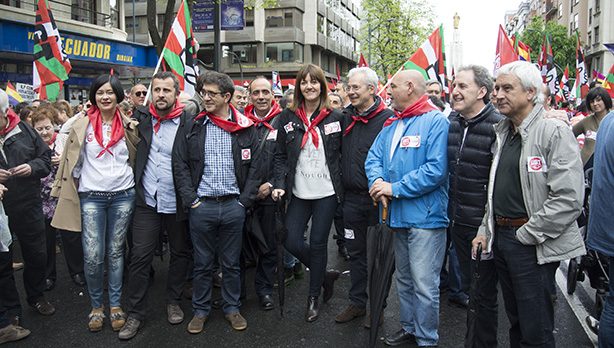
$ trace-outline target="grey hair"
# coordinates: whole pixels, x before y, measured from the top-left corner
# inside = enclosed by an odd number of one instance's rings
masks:
[[[335,96],[339,98],[340,102],[341,105],[345,104],[343,99],[339,94],[332,92],[331,92],[327,94],[329,95],[327,96]]]
[[[350,70],[347,75],[347,80],[343,83],[347,86],[347,81],[354,75],[358,73],[359,73],[363,74],[365,83],[366,83],[368,87],[369,85],[374,86],[375,90],[377,90],[378,84],[378,77],[375,71],[368,67],[358,67]]]
[[[9,99],[7,94],[4,90],[0,89],[0,110],[3,114],[7,113],[9,105]]]
[[[486,105],[490,100],[490,96],[493,89],[494,83],[493,77],[488,69],[482,66],[476,65],[469,65],[461,67],[458,72],[470,70],[474,73],[474,82],[479,88],[483,87],[486,88],[487,92],[482,100]]]
[[[289,96],[294,94],[294,88],[290,88],[284,92],[283,97],[284,98],[288,98]]]
[[[245,94],[247,91],[248,90],[244,87],[235,85],[234,88],[234,90],[240,93],[241,93]]]
[[[436,79],[428,79],[430,80],[426,81],[426,85],[427,87],[433,84],[437,84],[439,87],[440,91],[443,91],[443,87],[441,83]]]
[[[537,67],[531,63],[524,61],[516,61],[502,66],[498,71],[498,77],[502,75],[514,75],[520,80],[523,90],[527,91],[532,88],[535,89],[535,93],[531,101],[535,105],[543,103],[544,97],[543,92],[542,94],[543,80],[541,74]]]

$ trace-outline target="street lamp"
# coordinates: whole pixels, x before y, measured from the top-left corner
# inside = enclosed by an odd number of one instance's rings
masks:
[[[368,62],[370,67],[371,65],[371,35],[373,31],[374,31],[380,26],[384,23],[393,21],[397,18],[390,18],[383,21],[379,22],[376,26],[372,28],[370,23],[369,22],[368,30],[368,34],[369,54],[369,59]]]
[[[242,68],[241,61],[238,55],[232,51],[230,51],[228,46],[223,46],[222,49],[222,56],[225,58],[227,58],[229,53],[233,55],[237,60],[240,68],[241,84],[242,88],[243,86],[243,73]]]

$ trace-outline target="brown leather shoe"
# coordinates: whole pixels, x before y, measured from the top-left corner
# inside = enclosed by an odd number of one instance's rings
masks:
[[[34,304],[30,304],[31,307],[36,310],[39,314],[47,316],[49,316],[55,313],[55,308],[48,302],[43,300],[38,302]]]
[[[234,313],[226,314],[225,316],[226,320],[230,322],[233,329],[238,331],[245,330],[247,327],[247,322],[238,311]]]
[[[30,331],[19,326],[12,325],[8,325],[0,330],[0,344],[8,342],[16,341],[26,337],[30,334]]]
[[[349,306],[335,317],[335,321],[339,323],[343,323],[348,322],[358,317],[360,317],[365,316],[366,312],[366,308],[362,308],[354,306],[355,305],[350,304]]]
[[[319,301],[318,297],[313,296],[309,296],[308,299],[308,307],[305,316],[306,321],[308,322],[312,322],[318,319],[319,317]]]
[[[194,315],[193,319],[190,322],[188,326],[188,332],[194,334],[196,334],[202,332],[205,323],[208,317],[206,316],[198,315]]]
[[[184,313],[180,307],[178,306],[180,305],[172,304],[168,304],[167,307],[167,319],[170,324],[178,324],[183,322],[184,318]]]
[[[334,290],[334,283],[340,276],[340,272],[337,270],[328,270],[324,278],[323,287],[324,291],[323,292],[323,301],[326,302],[332,298]]]

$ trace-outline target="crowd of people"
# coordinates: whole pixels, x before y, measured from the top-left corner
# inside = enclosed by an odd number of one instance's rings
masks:
[[[383,208],[389,211],[388,225],[395,231],[394,253],[401,328],[383,339],[388,346],[412,344],[422,347],[436,347],[439,339],[439,308],[442,289],[448,289],[448,303],[467,309],[475,258],[481,258],[476,321],[467,332],[465,347],[497,347],[498,291],[502,291],[512,347],[554,347],[554,276],[559,262],[583,255],[587,251],[576,222],[584,199],[584,165],[595,162],[595,182],[604,199],[589,231],[589,246],[608,254],[613,244],[604,219],[612,213],[605,200],[612,191],[611,141],[599,127],[610,129],[612,100],[604,87],[592,87],[577,115],[567,103],[556,108],[536,66],[517,61],[501,67],[495,80],[485,67],[470,65],[457,69],[449,104],[442,100],[442,85],[413,70],[400,71],[391,79],[386,102],[378,94],[378,76],[370,67],[350,69],[346,80],[330,91],[323,70],[311,63],[300,68],[293,88],[281,94],[264,75],[254,78],[247,88],[235,86],[230,76],[209,70],[198,76],[195,96],[181,94],[178,79],[170,72],[156,73],[149,87],[138,83],[126,94],[117,76],[103,74],[94,79],[86,104],[75,108],[65,101],[50,103],[39,100],[10,110],[6,94],[0,90],[0,190],[9,224],[0,231],[0,343],[21,339],[31,332],[21,327],[21,304],[15,282],[12,241],[14,235],[22,250],[26,303],[42,315],[53,315],[56,309],[44,297],[56,284],[55,249],[59,235],[71,278],[78,286],[87,286],[92,306],[86,322],[90,331],[102,331],[106,316],[122,341],[136,337],[147,315],[148,290],[154,271],[151,261],[164,243],[170,250],[165,300],[169,324],[184,323],[185,315],[179,305],[186,291],[190,296],[194,312],[186,328],[191,335],[201,333],[213,307],[221,308],[233,330],[246,330],[248,323],[239,310],[246,295],[245,273],[248,263],[255,262],[255,290],[262,310],[273,310],[276,272],[283,272],[285,285],[304,275],[303,266],[310,269],[304,318],[308,323],[320,319],[320,303],[331,299],[340,271],[328,268],[328,242],[333,224],[340,254],[349,261],[351,282],[347,307],[334,317],[339,324],[366,316],[365,327],[370,325],[367,258],[367,227],[377,225]],[[276,208],[283,206],[287,234],[283,256],[272,247],[248,259],[243,246],[245,225],[260,224],[268,245],[275,245]],[[614,298],[609,297],[599,332],[600,344],[606,347],[612,335]],[[108,311],[102,303],[105,276],[108,283]],[[212,287],[220,286],[222,298],[212,299]]]

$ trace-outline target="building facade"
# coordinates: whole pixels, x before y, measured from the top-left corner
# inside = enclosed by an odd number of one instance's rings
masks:
[[[70,60],[72,68],[59,98],[67,100],[76,105],[85,100],[93,79],[100,74],[108,73],[113,69],[114,73],[123,78],[126,88],[130,87],[132,78],[145,70],[151,71],[156,62],[155,51],[150,47],[125,41],[127,37],[124,18],[124,2],[117,0],[55,0],[48,3],[63,41],[64,49]],[[0,0],[0,88],[7,81],[31,86],[33,61],[34,30],[37,4],[35,0]]]
[[[359,45],[358,41],[360,12],[358,4],[350,0],[279,0],[273,8],[244,8],[244,30],[221,31],[221,43],[234,53],[222,58],[221,71],[231,76],[237,85],[244,84],[260,74],[270,78],[272,71],[278,71],[283,86],[292,85],[299,69],[306,63],[313,63],[321,67],[329,78],[337,78],[337,66],[342,77],[355,66],[358,58]],[[138,43],[152,44],[148,33],[145,1],[135,1],[134,6],[134,21],[131,1],[126,3],[126,27],[129,41],[134,34]],[[194,36],[198,43],[198,58],[204,68],[212,68],[214,49],[214,32],[195,32]],[[161,30],[165,5],[158,5],[156,19]],[[241,71],[244,78],[241,82]]]

